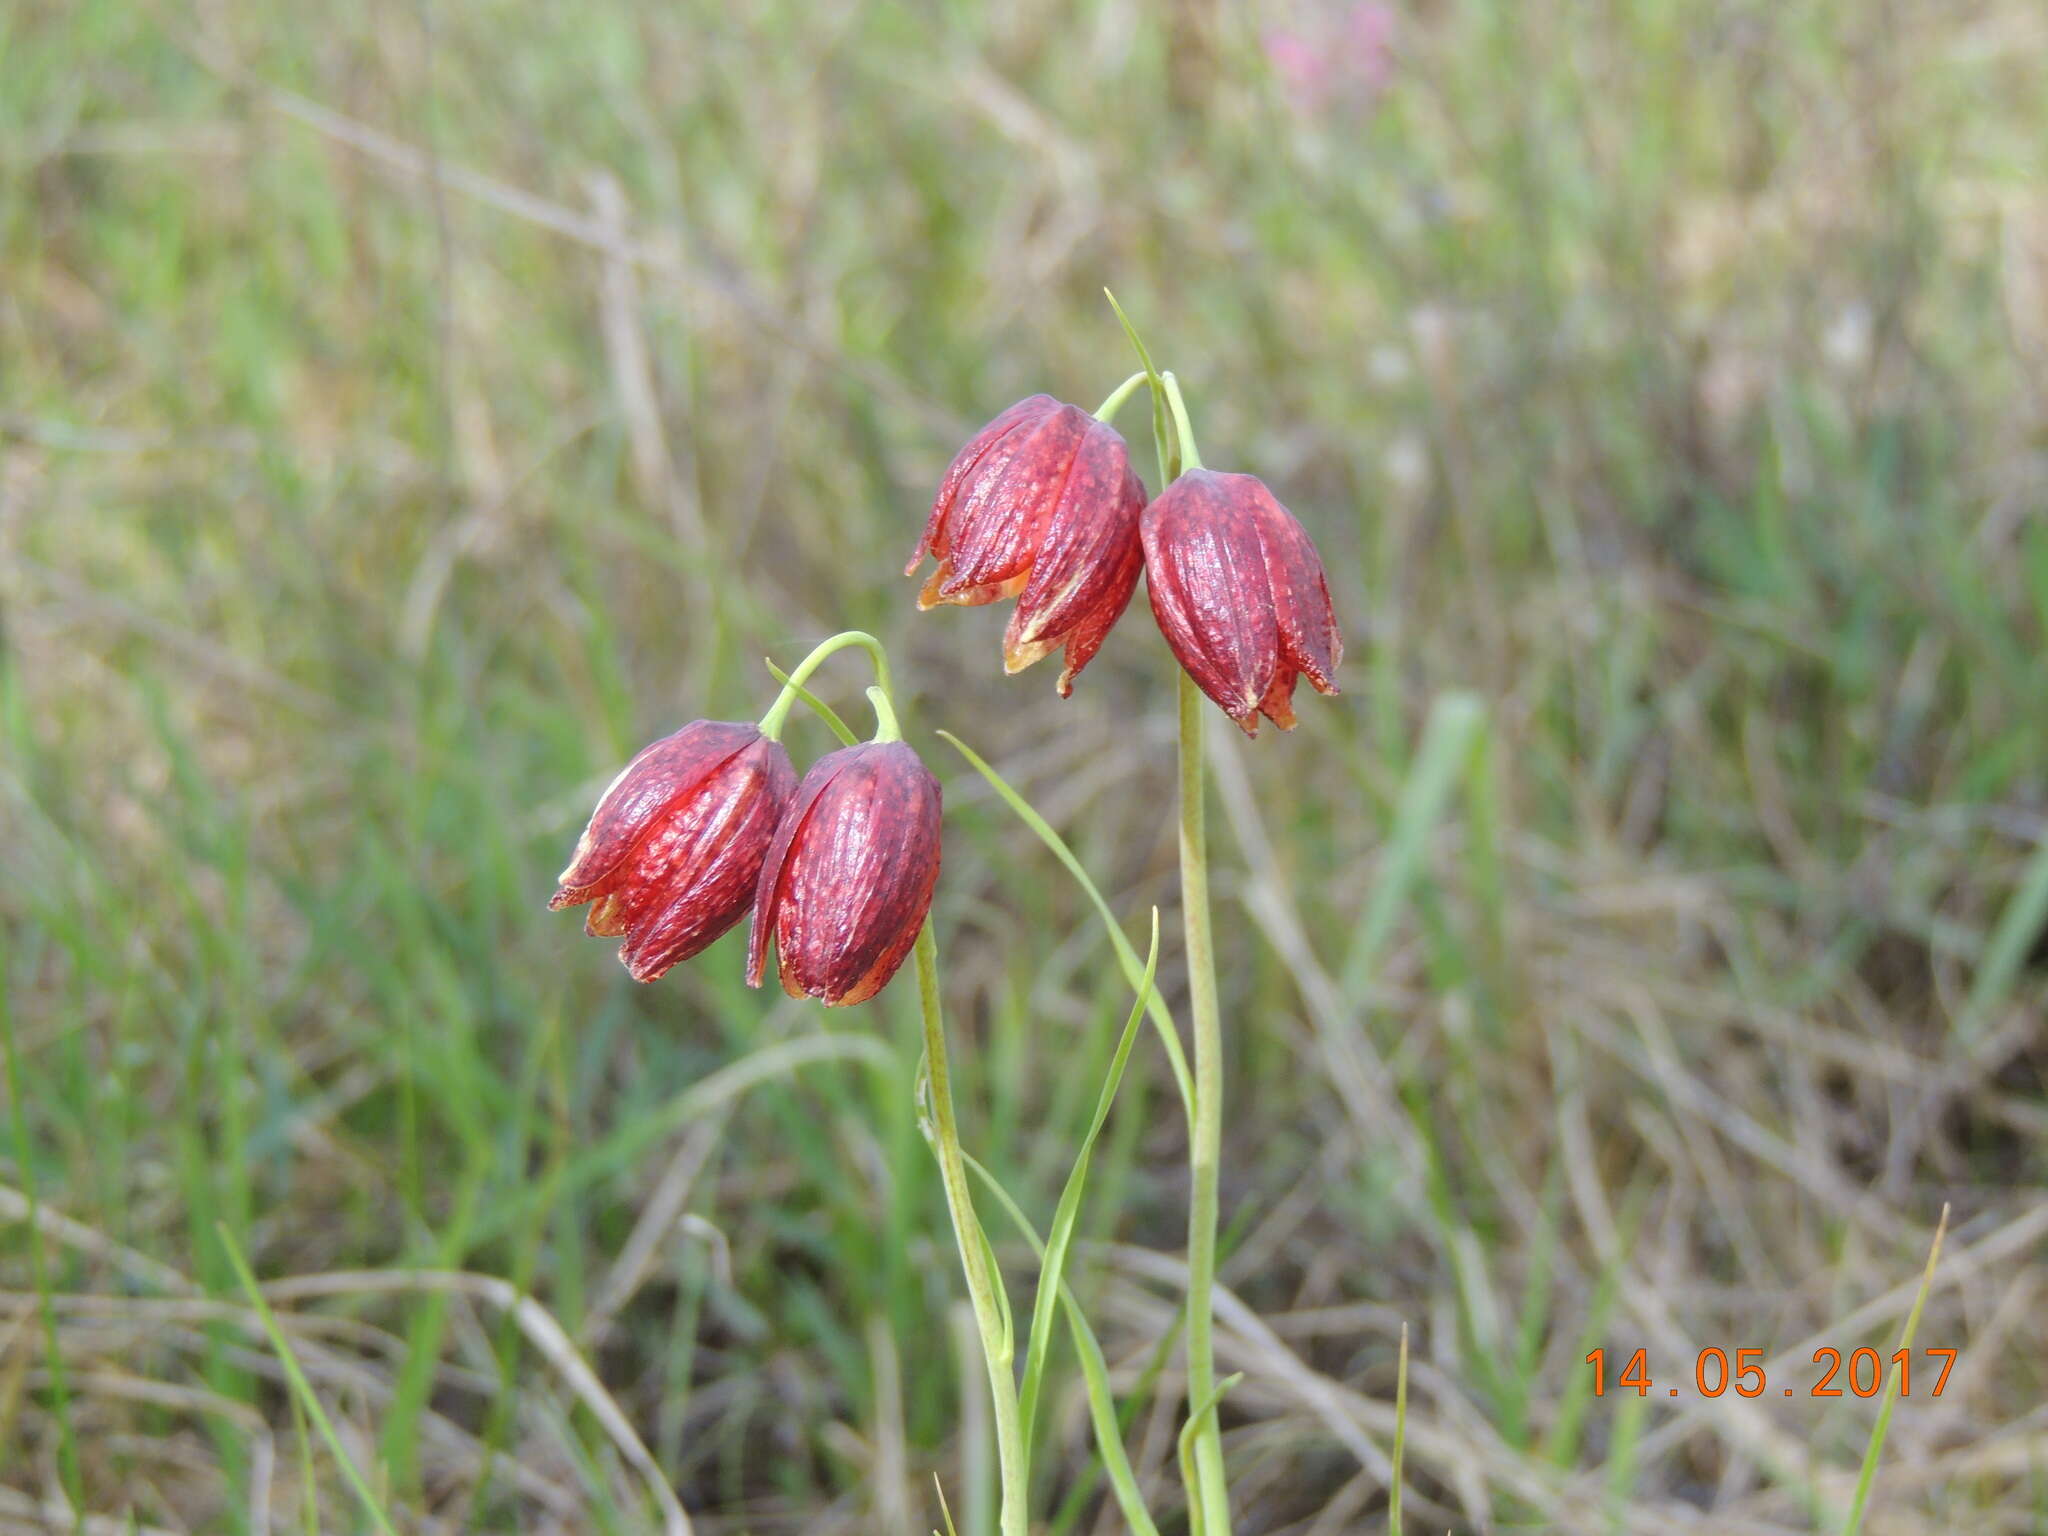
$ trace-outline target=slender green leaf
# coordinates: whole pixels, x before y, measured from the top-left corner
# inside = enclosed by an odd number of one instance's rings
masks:
[[[1392,1452],[1388,1526],[1389,1536],[1401,1536],[1403,1481],[1407,1403],[1409,1336],[1408,1325],[1404,1322],[1401,1330],[1397,1371],[1395,1426]]]
[[[1176,471],[1173,442],[1168,425],[1166,391],[1162,377],[1134,326],[1111,290],[1104,288],[1105,296],[1137,354],[1146,375],[1152,400],[1154,439],[1163,482],[1171,479]]]
[[[1135,1536],[1158,1536],[1123,1444],[1105,1360],[1099,1342],[1070,1290],[1062,1280],[1058,1292],[1082,1370],[1097,1447],[1119,1507]],[[993,1175],[970,1154],[963,1154],[968,1168],[976,1174],[1042,1261],[1046,1246],[1027,1217]]]
[[[1054,1308],[1085,1190],[1093,1148],[1108,1117],[1153,988],[1159,949],[1159,918],[1156,906],[1152,911],[1150,944],[1144,974],[1096,1103],[1094,1114],[1057,1205],[1042,1262],[1040,1279],[1034,1303],[1020,1396],[1020,1407],[1027,1448],[1034,1438],[1037,1408],[1047,1364]]]
[[[1240,1371],[1220,1380],[1201,1402],[1193,1406],[1178,1436],[1178,1454],[1183,1480],[1190,1502],[1190,1530],[1206,1529],[1207,1516],[1200,1503],[1200,1483],[1194,1463],[1194,1448],[1197,1435],[1224,1396],[1244,1377]]]
[[[936,733],[956,749],[1069,871],[1096,910],[1108,934],[1127,983],[1136,990],[1140,985],[1143,967],[1108,904],[1067,844],[1042,816],[982,758],[954,734],[942,730]],[[1172,1014],[1155,989],[1146,1006],[1167,1054],[1187,1116],[1192,1122],[1194,1102],[1192,1080]]]

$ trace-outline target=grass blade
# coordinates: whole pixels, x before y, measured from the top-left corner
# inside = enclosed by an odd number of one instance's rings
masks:
[[[1868,1444],[1849,1512],[1843,1527],[1843,1536],[1856,1536],[1861,1524],[1901,1383],[1901,1372],[1895,1362],[1887,1383],[1884,1397]],[[1899,1350],[1910,1350],[1922,1310],[1930,1292],[1949,1217],[1949,1206],[1944,1203],[1918,1292],[1901,1334]]]
[[[1397,1374],[1397,1388],[1389,1497],[1389,1536],[1401,1536],[1402,1506],[1402,1487],[1406,1421],[1409,1342],[1409,1327],[1404,1321],[1400,1338]]]
[[[2048,924],[2048,837],[2042,838],[2019,883],[2005,905],[1992,932],[1967,997],[1959,1031],[1966,1042],[1975,1039],[1988,1025],[1989,1015],[2013,985],[2029,953]]]
[[[229,1262],[274,1348],[294,1395],[313,1420],[374,1527],[383,1536],[397,1536],[392,1525],[341,1440],[333,1424],[303,1372],[283,1332],[225,1222],[215,1226]]]
[[[1441,696],[1431,709],[1416,760],[1403,785],[1388,845],[1341,978],[1344,994],[1356,998],[1368,980],[1419,871],[1427,842],[1464,770],[1486,721],[1484,702],[1472,693],[1456,692]]]

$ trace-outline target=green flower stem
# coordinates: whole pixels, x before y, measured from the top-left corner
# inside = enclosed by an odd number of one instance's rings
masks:
[[[1106,423],[1111,421],[1131,394],[1141,385],[1147,382],[1148,375],[1142,369],[1123,382],[1103,403],[1094,414],[1097,419]]]
[[[991,1248],[974,1212],[954,1110],[940,996],[936,944],[929,921],[919,932],[915,948],[925,1038],[926,1070],[935,1143],[947,1203],[982,1344],[992,1394],[1002,1492],[1000,1525],[1003,1536],[1028,1536],[1028,1461],[1014,1369],[1014,1337],[998,1288]]]
[[[1199,1536],[1229,1536],[1231,1523],[1216,1402],[1212,1296],[1215,1274],[1222,1111],[1222,1038],[1209,900],[1203,752],[1204,696],[1184,670],[1178,676],[1179,752],[1179,845],[1183,923],[1193,1041],[1195,1105],[1190,1144],[1191,1192],[1188,1237],[1187,1349],[1189,1398],[1199,1418],[1190,1425],[1197,1487],[1188,1490],[1200,1512]],[[1192,459],[1192,443],[1183,452]]]
[[[813,710],[844,746],[858,745],[859,739],[832,708],[803,685],[796,683],[772,661],[768,660],[765,665],[778,684],[792,691],[797,699]]]
[[[860,646],[869,653],[879,687],[893,698],[890,670],[885,650],[877,638],[863,631],[851,630],[833,635],[816,646],[788,676],[789,680],[759,723],[760,733],[772,740],[778,740],[787,717],[807,681],[823,662],[838,651],[853,646]]]
[[[902,734],[890,696],[883,686],[877,685],[866,688],[866,694],[875,712],[877,721],[876,731],[872,740],[876,742],[901,742]]]
[[[1203,468],[1202,462],[1197,449],[1177,377],[1168,370],[1162,377],[1170,405],[1179,442],[1182,471]]]
[[[1221,1028],[1209,902],[1203,752],[1204,698],[1184,669],[1178,675],[1180,856],[1183,923],[1194,1053],[1193,1100],[1189,1115],[1191,1191],[1188,1246],[1187,1343],[1190,1420],[1185,1429],[1195,1475],[1188,1494],[1192,1536],[1230,1536],[1231,1521],[1216,1403],[1220,1395],[1214,1375],[1213,1305],[1222,1113]],[[1160,374],[1131,322],[1113,296],[1106,295],[1144,367],[1152,392],[1162,486],[1201,464],[1178,379],[1170,372]]]

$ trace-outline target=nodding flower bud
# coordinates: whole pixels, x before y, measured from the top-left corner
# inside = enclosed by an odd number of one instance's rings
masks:
[[[759,871],[798,783],[787,750],[751,724],[699,720],[641,750],[604,792],[549,905],[554,910],[595,902],[586,920],[587,934],[625,937],[619,956],[635,981],[650,982],[681,961],[699,953],[736,924],[750,908]]]
[[[904,574],[913,574],[928,552],[939,562],[918,596],[920,609],[940,604],[980,605],[1016,595],[1018,602],[1003,639],[1005,670],[1013,674],[1064,645],[1065,657],[1057,691],[1069,696],[1074,678],[1095,654],[1131,598],[1142,563],[1137,524],[1146,499],[1120,434],[1082,409],[1041,394],[1018,403],[996,417],[961,450],[945,473],[924,532]]]
[[[1142,537],[1150,596],[1157,621],[1177,659],[1202,691],[1253,737],[1262,714],[1286,730],[1296,724],[1291,701],[1298,673],[1324,695],[1338,692],[1333,676],[1343,653],[1320,558],[1306,531],[1255,476],[1195,469],[1183,474],[1143,512]]]
[[[840,749],[820,759],[806,774],[778,829],[757,881],[746,974],[750,985],[761,985],[770,937],[776,944],[781,984],[791,996],[810,996],[834,1006],[863,1002],[883,988],[910,951],[929,910],[940,864],[941,791],[937,782],[912,748],[900,741],[881,741]]]

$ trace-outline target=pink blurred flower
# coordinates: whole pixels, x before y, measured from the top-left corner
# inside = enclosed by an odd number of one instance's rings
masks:
[[[1328,99],[1331,67],[1331,60],[1299,32],[1277,29],[1268,32],[1264,40],[1268,60],[1284,80],[1292,96],[1302,105],[1318,109]]]
[[[1369,92],[1376,93],[1390,83],[1393,71],[1392,47],[1397,19],[1393,7],[1382,0],[1361,0],[1349,7],[1345,20],[1341,57],[1357,82]]]
[[[1338,103],[1365,107],[1391,83],[1394,68],[1393,43],[1399,17],[1387,0],[1354,0],[1351,4],[1319,11],[1298,27],[1270,29],[1263,39],[1268,62],[1285,84],[1293,104],[1308,115],[1319,115]]]

